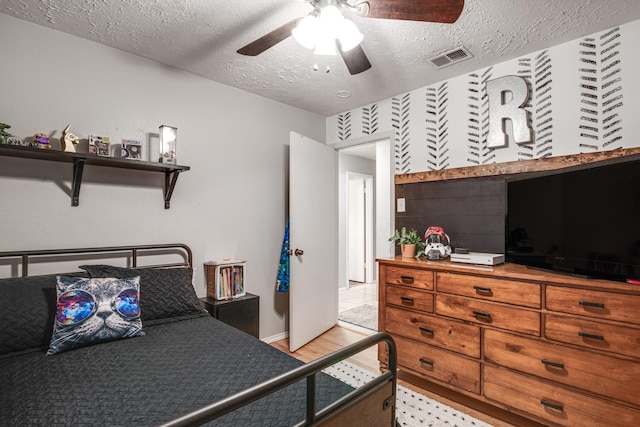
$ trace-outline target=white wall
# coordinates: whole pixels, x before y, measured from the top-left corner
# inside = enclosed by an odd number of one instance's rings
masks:
[[[336,115],[327,118],[327,142],[341,144],[357,138],[376,136],[369,129],[378,129],[377,133],[395,130],[395,173],[399,174],[589,152],[640,146],[638,138],[640,123],[636,118],[640,105],[640,58],[636,44],[640,37],[640,20],[626,24],[511,60]],[[534,137],[533,143],[519,145],[512,142],[506,147],[489,149],[486,144],[489,111],[485,96],[485,82],[508,75],[516,75],[525,78],[531,86],[531,97],[525,108],[530,111]],[[343,141],[341,135],[350,135]]]
[[[206,293],[202,265],[205,260],[229,257],[247,259],[247,289],[261,297],[260,335],[264,338],[280,334],[287,330],[285,314],[288,308],[288,294],[275,294],[275,282],[285,222],[289,132],[295,131],[320,141],[325,141],[325,118],[110,48],[0,14],[0,39],[2,43],[2,64],[0,68],[0,121],[13,126],[8,131],[22,139],[43,131],[57,139],[65,126],[71,123],[71,131],[82,138],[92,134],[109,136],[116,142],[122,138],[146,140],[149,133],[156,133],[160,124],[176,126],[178,130],[177,163],[190,166],[191,170],[180,175],[168,211],[163,208],[163,174],[86,166],[78,207],[71,207],[69,193],[72,165],[0,156],[0,251],[34,249],[177,242],[184,242],[192,247],[197,271],[197,292],[201,297]]]

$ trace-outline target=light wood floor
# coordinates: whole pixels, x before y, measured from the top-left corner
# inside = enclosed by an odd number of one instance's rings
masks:
[[[542,425],[482,403],[478,403],[466,397],[452,392],[445,388],[424,381],[420,382],[413,378],[412,383],[406,382],[407,376],[401,373],[399,377],[399,383],[408,388],[439,401],[447,405],[488,423],[496,427],[508,427],[512,426],[527,427],[540,427]],[[345,326],[336,326],[293,353],[290,352],[288,338],[271,343],[272,346],[305,362],[309,362],[339,349],[366,337],[358,327],[353,328]],[[377,347],[374,346],[347,360],[371,372],[377,372],[379,368],[377,357]]]

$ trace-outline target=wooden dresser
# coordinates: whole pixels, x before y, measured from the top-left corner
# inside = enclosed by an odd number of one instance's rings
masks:
[[[399,368],[408,373],[447,387],[465,395],[548,425],[577,426],[640,426],[640,286],[601,280],[584,279],[508,264],[492,267],[474,266],[443,261],[422,261],[398,258],[379,260],[379,330],[392,334],[397,343]],[[382,347],[378,356],[383,365],[387,357]]]

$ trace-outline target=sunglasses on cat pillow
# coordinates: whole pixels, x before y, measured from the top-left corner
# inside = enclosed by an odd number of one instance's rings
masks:
[[[98,308],[98,304],[94,295],[87,291],[76,289],[67,291],[61,294],[57,302],[57,307],[56,320],[60,325],[69,326],[78,324],[88,319],[95,314]],[[113,310],[126,319],[133,319],[139,317],[140,312],[138,292],[135,288],[128,288],[123,290],[114,297],[111,304]]]

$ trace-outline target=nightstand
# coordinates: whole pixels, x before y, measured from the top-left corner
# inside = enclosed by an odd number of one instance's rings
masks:
[[[200,298],[201,305],[208,311],[211,316],[221,321],[258,338],[259,338],[259,296],[248,293],[243,296],[225,300],[216,300],[210,297]]]

